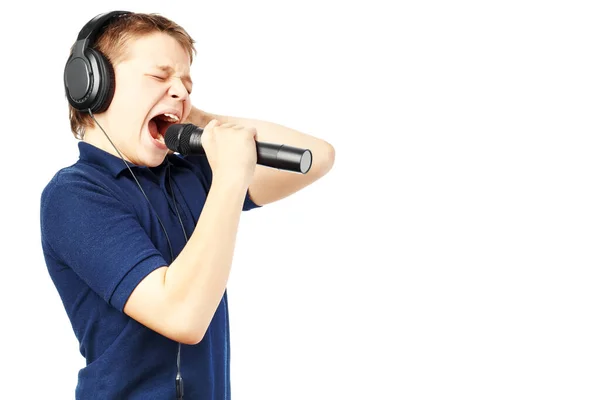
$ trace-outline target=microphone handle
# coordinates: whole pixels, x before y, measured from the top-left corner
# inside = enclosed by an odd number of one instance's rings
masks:
[[[305,174],[309,171],[312,164],[312,152],[307,149],[302,149],[282,144],[278,144],[266,142],[260,142],[256,141],[257,153],[257,164],[283,170]]]
[[[290,171],[305,174],[309,171],[312,165],[312,154],[311,150],[298,148],[282,144],[278,144],[267,142],[262,142],[256,141],[257,155],[257,164],[282,170]],[[201,140],[202,128],[194,127],[195,134],[190,135],[189,146],[192,149],[202,149]]]

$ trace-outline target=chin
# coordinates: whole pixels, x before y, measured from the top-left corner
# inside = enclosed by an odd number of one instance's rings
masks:
[[[153,154],[146,154],[142,160],[143,164],[148,167],[155,167],[160,165],[164,160],[167,154],[166,152],[164,153],[159,155],[155,153]]]
[[[163,162],[169,151],[164,144],[160,143],[157,144],[155,139],[150,136],[148,132],[142,132],[142,138],[139,148],[138,146],[137,156],[138,162],[142,165],[148,167],[155,167],[159,165]]]

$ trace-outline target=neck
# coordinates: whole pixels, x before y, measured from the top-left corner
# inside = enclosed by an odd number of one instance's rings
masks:
[[[104,124],[102,125],[104,129],[114,145],[109,141],[102,129],[96,124],[91,128],[86,129],[83,139],[83,141],[92,145],[98,148],[119,158],[123,157],[126,161],[131,162],[123,152],[123,151],[113,137],[111,137],[110,130],[105,127]],[[121,154],[120,156],[113,146],[117,146]],[[101,124],[103,123],[99,121]]]

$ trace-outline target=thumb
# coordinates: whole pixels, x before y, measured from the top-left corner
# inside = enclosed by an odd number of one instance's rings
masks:
[[[217,126],[221,125],[221,123],[220,121],[216,119],[212,119],[205,127],[204,130],[209,130]]]
[[[222,123],[216,119],[212,119],[203,129],[203,133],[201,136],[200,140],[202,145],[204,146],[207,140],[208,141],[209,141],[213,134],[213,129],[218,126]]]

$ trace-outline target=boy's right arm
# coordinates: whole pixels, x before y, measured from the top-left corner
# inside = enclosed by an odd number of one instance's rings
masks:
[[[231,124],[219,125],[218,121],[212,121],[203,131],[202,142],[210,164],[213,176],[211,187],[197,224],[187,244],[171,265],[156,269],[143,279],[132,292],[124,307],[125,313],[145,326],[173,340],[186,344],[195,344],[201,341],[224,293],[229,276],[243,202],[256,164],[256,131]]]

